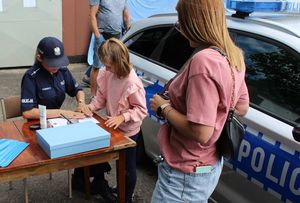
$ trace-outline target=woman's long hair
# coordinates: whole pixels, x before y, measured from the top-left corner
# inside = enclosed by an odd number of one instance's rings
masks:
[[[234,67],[239,71],[243,70],[245,66],[244,61],[242,50],[235,45],[230,36],[227,27],[223,1],[221,0],[179,0],[176,8],[178,13],[178,17],[181,31],[188,39],[196,43],[205,43],[211,46],[215,46],[219,48],[224,51],[227,55],[230,65]]]
[[[116,74],[118,78],[120,78],[128,76],[131,70],[131,65],[129,59],[129,52],[127,48],[124,44],[124,43],[119,40],[115,38],[111,38],[107,40],[99,47],[98,52],[98,53],[100,60],[104,63],[110,61],[115,67],[114,73]]]
[[[34,56],[34,65],[37,65],[42,66],[42,64],[37,58],[38,53],[40,56],[41,56],[37,48],[35,55]],[[42,59],[42,58],[41,57],[41,59]]]

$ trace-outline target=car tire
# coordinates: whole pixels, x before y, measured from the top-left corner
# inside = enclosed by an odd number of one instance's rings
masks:
[[[137,139],[136,144],[137,144],[136,151],[136,160],[137,164],[140,164],[144,162],[146,157],[145,148],[144,146],[143,133],[141,132]]]

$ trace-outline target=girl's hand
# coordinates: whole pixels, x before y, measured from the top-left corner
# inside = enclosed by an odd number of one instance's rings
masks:
[[[150,99],[150,106],[152,111],[155,112],[157,111],[158,107],[166,103],[170,103],[170,100],[166,100],[162,98],[162,97],[157,94],[156,93],[153,97],[153,98]]]
[[[119,115],[119,116],[112,117],[110,116],[106,117],[109,119],[105,122],[105,125],[109,127],[114,127],[112,128],[117,129],[119,125],[125,121],[125,119],[123,115]]]
[[[88,105],[84,104],[83,104],[79,106],[78,106],[76,110],[77,111],[81,112],[87,116],[92,117],[93,116],[93,112],[91,111]]]

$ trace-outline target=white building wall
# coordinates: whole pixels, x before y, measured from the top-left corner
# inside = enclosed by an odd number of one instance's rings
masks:
[[[47,36],[54,36],[62,40],[62,0],[0,0],[0,68],[7,67],[29,66],[33,64],[36,47],[41,38]],[[24,5],[29,5],[31,4],[35,7],[24,7]]]

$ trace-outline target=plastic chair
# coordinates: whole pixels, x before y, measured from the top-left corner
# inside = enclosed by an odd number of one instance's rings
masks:
[[[20,96],[8,96],[10,97],[2,98],[1,99],[1,108],[2,112],[3,120],[4,121],[11,118],[19,117],[23,114],[21,114],[21,110],[20,106],[21,106]]]

